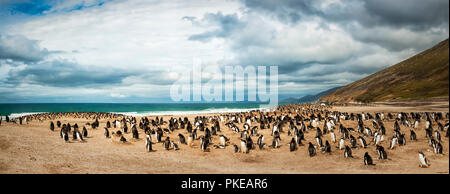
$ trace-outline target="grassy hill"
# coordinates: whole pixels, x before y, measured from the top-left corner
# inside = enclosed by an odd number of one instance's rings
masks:
[[[449,41],[448,39],[427,50],[399,63],[341,88],[322,97],[319,102],[336,102],[340,103],[353,102],[374,102],[392,100],[401,100],[426,99],[436,97],[448,97],[449,89]]]
[[[327,94],[332,92],[342,87],[340,85],[339,87],[335,87],[321,92],[313,95],[307,95],[300,98],[293,98],[293,97],[282,100],[280,103],[286,104],[290,104],[307,103],[314,103],[318,101],[319,99]]]

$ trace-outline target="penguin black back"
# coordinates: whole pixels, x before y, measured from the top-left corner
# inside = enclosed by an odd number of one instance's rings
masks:
[[[369,152],[365,152],[364,159],[364,164],[367,165],[376,165],[372,163],[374,162],[373,161],[371,157],[368,153]]]

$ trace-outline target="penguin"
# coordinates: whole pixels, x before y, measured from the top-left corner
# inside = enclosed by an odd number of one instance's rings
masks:
[[[419,151],[418,154],[419,152],[419,158],[420,162],[419,167],[422,168],[428,168],[430,165],[427,159],[423,153],[424,152]]]
[[[272,142],[272,146],[270,147],[277,148],[279,147],[279,143],[280,139],[276,137],[274,137]]]
[[[434,134],[437,141],[441,142],[441,136],[438,130],[437,131],[436,129]]]
[[[134,139],[139,139],[139,135],[138,131],[134,126],[132,129],[132,135]]]
[[[377,134],[375,137],[375,145],[379,145],[381,143],[382,139],[384,139],[382,135],[381,134]]]
[[[331,147],[328,141],[329,140],[326,140],[325,145],[324,151],[323,152],[327,153],[331,153]]]
[[[290,143],[289,144],[290,148],[290,152],[296,151],[297,149],[297,145],[295,139],[296,138],[292,138]]]
[[[386,151],[385,151],[383,146],[381,146],[377,145],[376,149],[378,153],[379,157],[377,158],[380,160],[384,159],[388,159],[387,156],[387,155]]]
[[[369,152],[365,152],[364,159],[364,164],[367,165],[376,165],[372,163],[374,162],[373,161],[371,157],[368,153]]]
[[[426,138],[431,138],[432,136],[432,129],[430,128],[426,128],[425,130],[426,134]]]
[[[265,144],[264,142],[263,144],[264,139],[264,135],[260,135],[257,141],[257,143],[259,147],[260,150],[263,149],[263,148]]]
[[[391,140],[389,149],[391,149],[391,150],[395,148],[396,143],[398,143],[398,138],[396,137],[392,137]]]
[[[410,130],[410,140],[413,141],[417,141],[416,133],[412,130]]]
[[[220,145],[224,147],[226,146],[227,139],[224,135],[220,135],[219,141],[220,139]]]
[[[82,135],[78,130],[79,129],[74,130],[75,133],[76,131],[76,139],[78,139],[83,142],[84,142],[83,136]]]
[[[352,135],[350,135],[350,141],[351,147],[352,149],[357,148],[357,143],[356,138]]]
[[[344,148],[345,141],[343,137],[342,136],[339,142],[339,148],[338,146],[339,150],[345,149]]]
[[[54,129],[55,127],[53,122],[51,122],[50,125],[50,130],[53,131],[54,131]],[[1,117],[0,119],[1,121]]]
[[[336,141],[336,136],[333,130],[330,130],[330,134],[332,143],[335,143]]]
[[[241,139],[240,149],[242,153],[248,153],[249,150],[247,148],[247,141],[245,139]]]
[[[152,151],[152,141],[151,143],[150,135],[148,135],[147,134],[145,143],[146,149],[148,152]]]
[[[247,140],[246,138],[247,142],[247,146],[248,150],[254,149],[253,144],[253,140],[252,142],[251,136],[248,136]]]
[[[319,148],[323,147],[323,145],[322,140],[320,136],[316,136],[316,140],[318,147],[321,147]]]
[[[203,152],[207,152],[208,150],[208,143],[205,136],[202,135],[200,138],[200,148],[201,148]]]
[[[432,147],[434,147],[434,153],[439,154],[443,154],[443,148],[440,142],[436,141],[435,142],[434,144],[436,144]]]
[[[349,157],[353,158],[352,153],[352,152],[351,148],[347,145],[345,147],[344,156],[345,158],[349,158]]]
[[[402,146],[406,145],[406,141],[405,134],[400,134],[398,139],[398,143],[401,147]]]
[[[69,141],[69,136],[67,131],[63,131],[62,134],[64,141],[67,142]]]
[[[365,140],[362,136],[359,136],[358,138],[360,142],[362,148],[366,148],[367,146],[367,144]]]
[[[179,143],[181,144],[185,144],[186,145],[187,144],[184,136],[180,133],[178,135],[179,139]]]
[[[174,150],[179,150],[179,148],[177,144],[173,141],[171,141],[171,146],[172,146]]]
[[[104,134],[106,138],[110,138],[110,136],[108,128],[104,128]]]
[[[170,148],[171,143],[170,142],[170,137],[166,137],[165,142],[164,140],[163,144],[166,150],[169,150]]]
[[[235,144],[233,144],[235,152],[235,153],[240,152],[239,146]]]
[[[61,126],[61,122],[59,121],[57,121],[57,127],[60,128]]]
[[[316,151],[314,145],[310,142],[309,141],[308,153],[309,151],[309,156],[312,157],[316,155]]]
[[[124,136],[121,136],[120,140],[122,143],[126,143],[127,140],[126,139]]]
[[[87,137],[88,136],[88,132],[86,128],[86,127],[83,126],[83,130],[82,131],[83,137]]]
[[[193,134],[189,134],[188,137],[188,141],[187,142],[188,146],[192,147],[193,146],[193,142],[194,138],[193,139]]]

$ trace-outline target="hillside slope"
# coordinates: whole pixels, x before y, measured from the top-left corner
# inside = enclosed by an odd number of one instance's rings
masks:
[[[392,100],[400,100],[423,99],[448,96],[449,90],[449,41],[448,39],[427,50],[399,63],[360,80],[354,82],[322,97],[319,101],[333,103],[362,102],[374,102]]]
[[[328,94],[342,87],[343,86],[338,86],[340,87],[335,87],[321,92],[313,95],[306,95],[300,98],[295,98],[293,97],[285,99],[280,101],[280,103],[287,104],[293,104],[310,103],[314,103],[327,94]]]

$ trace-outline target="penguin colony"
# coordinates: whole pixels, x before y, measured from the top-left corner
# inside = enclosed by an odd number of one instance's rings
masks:
[[[178,151],[183,144],[183,149],[198,149],[202,152],[210,152],[216,149],[232,149],[236,153],[242,153],[247,154],[254,151],[267,149],[282,150],[288,150],[292,152],[305,151],[309,157],[314,157],[319,154],[328,154],[337,153],[348,159],[363,159],[362,164],[367,165],[376,165],[372,155],[378,160],[390,160],[389,153],[398,150],[403,146],[419,141],[426,141],[429,146],[429,150],[418,150],[418,164],[422,169],[431,166],[425,154],[443,154],[442,140],[449,137],[449,113],[438,112],[362,113],[352,113],[333,111],[329,111],[327,107],[310,104],[302,105],[284,105],[271,112],[252,111],[248,112],[220,114],[209,116],[197,116],[193,119],[171,117],[167,121],[162,117],[141,117],[138,122],[137,117],[132,117],[119,114],[105,113],[49,113],[30,115],[12,119],[6,116],[6,122],[11,122],[21,125],[34,120],[41,122],[50,120],[49,131],[58,131],[63,142],[85,142],[89,135],[89,130],[103,129],[103,139],[115,139],[120,143],[127,143],[126,134],[130,134],[132,139],[143,140],[143,150],[150,152],[156,151],[153,144],[162,144],[163,149],[167,151]],[[84,123],[82,128],[76,123],[64,123],[59,120],[65,117],[69,117],[90,120],[94,122]],[[386,133],[385,122],[393,122],[393,133]],[[351,153],[356,149],[364,149],[364,155],[358,157]],[[346,127],[342,121],[348,121],[356,123],[356,128]],[[221,133],[225,130],[228,130],[233,133],[233,137],[228,137]],[[306,139],[304,135],[308,133],[314,134],[314,138]],[[285,138],[289,143],[283,145],[280,141]],[[270,131],[270,135],[260,134],[265,130]],[[239,143],[231,143],[232,138]],[[441,133],[446,134],[441,138]]]

